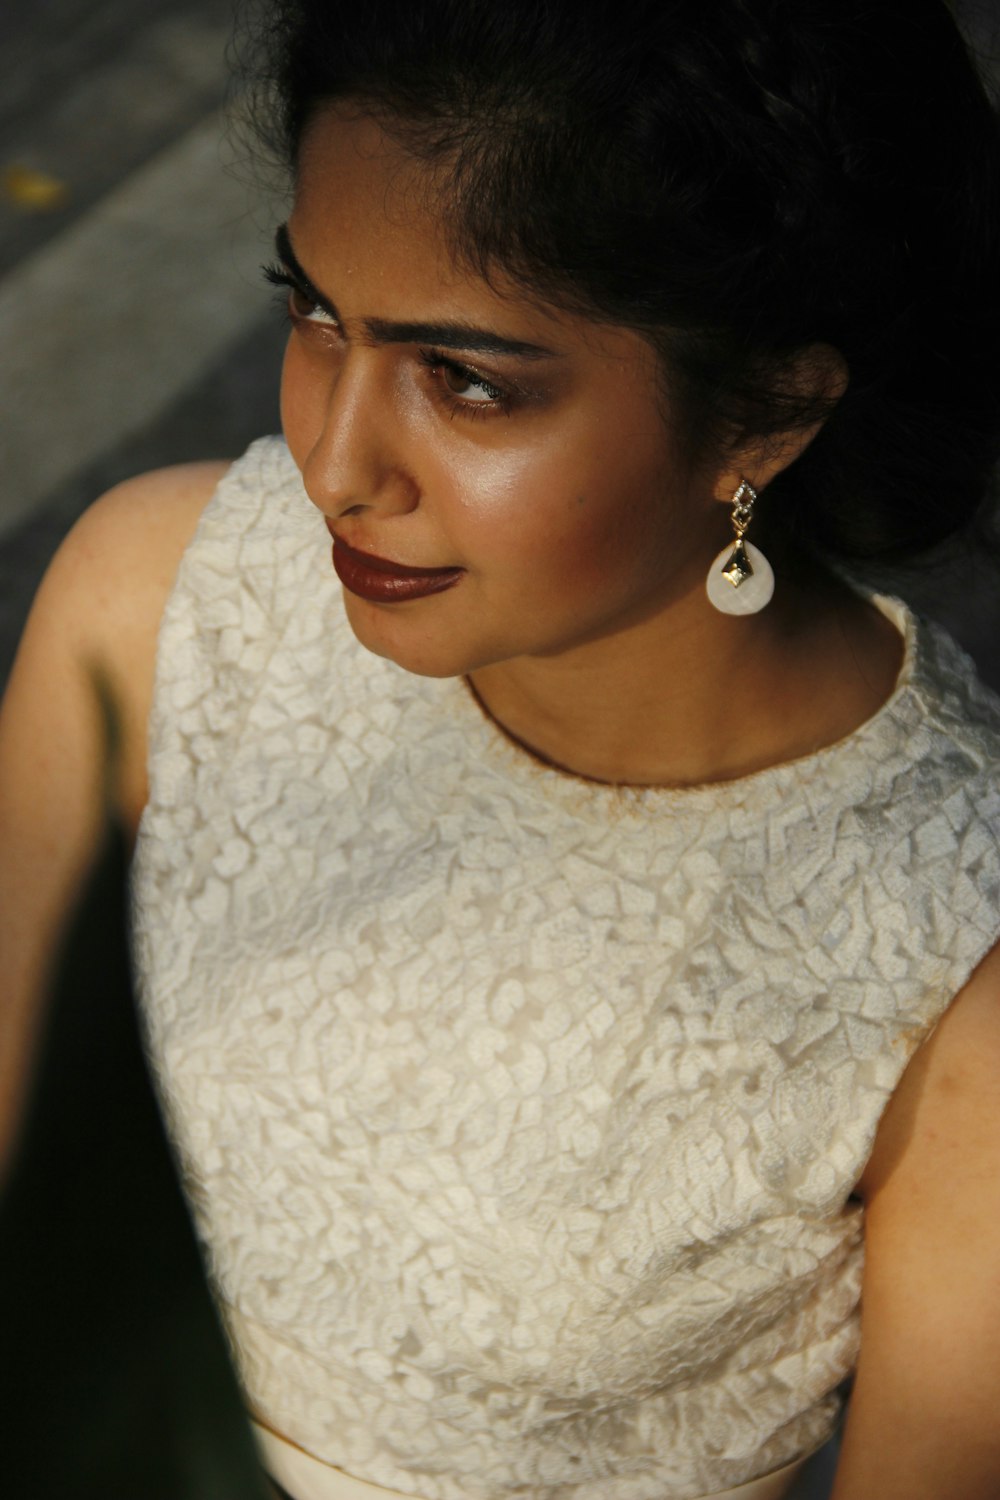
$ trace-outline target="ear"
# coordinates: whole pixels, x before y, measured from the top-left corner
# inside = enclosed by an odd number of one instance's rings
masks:
[[[800,352],[787,365],[787,376],[777,389],[783,398],[799,401],[818,401],[825,404],[825,412],[809,425],[792,428],[730,449],[716,475],[713,491],[716,499],[728,504],[740,483],[746,479],[758,494],[779,474],[798,458],[821,429],[846,390],[849,381],[848,368],[841,354],[831,345],[817,343]]]

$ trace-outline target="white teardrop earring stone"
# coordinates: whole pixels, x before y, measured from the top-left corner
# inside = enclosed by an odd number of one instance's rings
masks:
[[[741,545],[731,541],[714,559],[706,579],[706,591],[711,604],[722,613],[737,616],[759,612],[770,602],[774,591],[774,575],[770,565],[759,549],[749,542],[743,541]],[[740,560],[733,556],[741,549],[750,568],[749,574],[740,565]]]

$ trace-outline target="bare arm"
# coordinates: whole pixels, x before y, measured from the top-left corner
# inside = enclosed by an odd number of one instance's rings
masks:
[[[121,749],[111,794],[112,807],[133,835],[145,798],[146,720],[151,699],[157,629],[180,556],[226,465],[200,464],[144,475],[109,492],[83,516],[57,552],[35,599],[0,712],[0,1173],[9,1156],[24,1096],[46,972],[64,913],[87,866],[104,816],[105,753],[93,675],[97,670],[111,689],[120,723]]]
[[[1000,947],[986,958],[911,1064],[885,1115],[872,1165],[865,1175],[866,1218],[861,1350],[832,1500],[1000,1500]]]

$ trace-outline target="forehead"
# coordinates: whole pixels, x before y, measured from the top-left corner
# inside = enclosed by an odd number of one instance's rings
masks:
[[[296,211],[329,216],[343,232],[364,233],[376,224],[382,234],[388,229],[446,245],[436,205],[437,195],[435,173],[404,147],[372,114],[363,112],[358,105],[330,105],[319,110],[304,132],[298,155],[296,178]]]
[[[355,291],[371,304],[359,309],[362,314],[432,320],[446,317],[475,322],[573,354],[622,361],[648,372],[657,364],[648,343],[636,332],[560,309],[499,271],[487,279],[458,261],[446,227],[448,200],[445,174],[418,160],[394,134],[356,105],[328,106],[316,114],[303,137],[297,166],[295,201],[289,224],[298,257],[317,286],[339,303]]]
[[[297,166],[295,200],[290,222],[300,257],[305,251],[336,264],[339,274],[355,276],[369,271],[384,281],[398,271],[403,285],[414,283],[444,291],[474,280],[458,267],[445,232],[441,194],[434,172],[411,154],[374,117],[340,105],[320,111],[304,133]]]

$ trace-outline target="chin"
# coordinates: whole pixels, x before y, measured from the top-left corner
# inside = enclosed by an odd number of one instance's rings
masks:
[[[374,606],[357,599],[345,589],[344,594],[346,615],[356,637],[363,647],[376,655],[392,661],[401,668],[416,675],[441,679],[465,676],[481,664],[470,652],[462,650],[462,643],[453,638],[438,639],[436,633],[423,632],[411,612],[408,618],[399,606]]]

